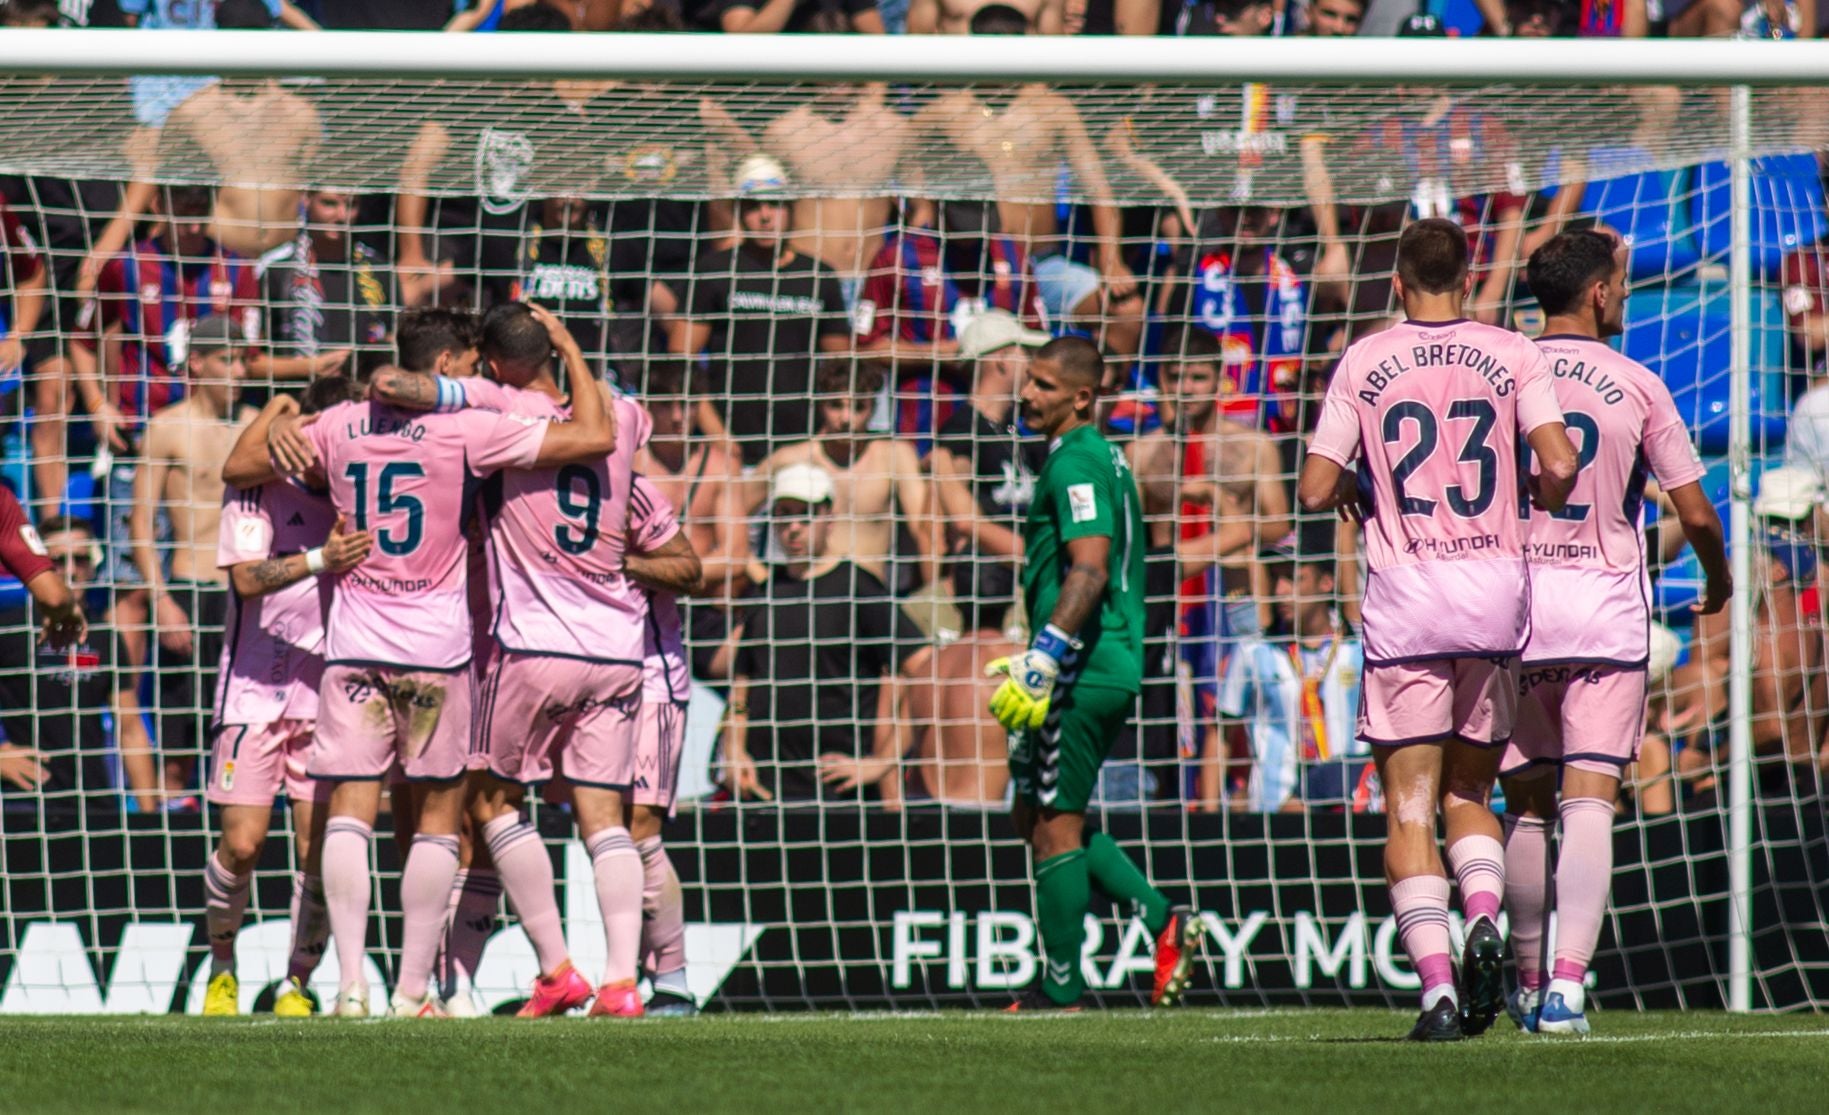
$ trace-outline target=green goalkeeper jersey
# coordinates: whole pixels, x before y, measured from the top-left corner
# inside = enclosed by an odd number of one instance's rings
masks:
[[[1084,645],[1076,670],[1064,671],[1063,681],[1077,674],[1074,685],[1140,692],[1142,671],[1142,635],[1145,619],[1144,590],[1144,526],[1134,477],[1123,453],[1089,425],[1076,428],[1055,441],[1037,480],[1025,530],[1025,556],[1022,581],[1031,633],[1049,623],[1070,565],[1067,542],[1084,537],[1110,537],[1109,578],[1098,609],[1076,634]]]

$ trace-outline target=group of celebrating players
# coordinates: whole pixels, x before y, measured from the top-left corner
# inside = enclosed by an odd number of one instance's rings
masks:
[[[404,927],[391,1013],[418,1017],[475,1012],[464,982],[494,921],[497,877],[537,952],[541,973],[521,1014],[640,1015],[639,972],[655,984],[648,1012],[686,1013],[679,886],[659,839],[679,761],[687,678],[675,595],[693,590],[701,569],[670,505],[632,466],[648,425],[642,408],[596,385],[565,328],[539,307],[510,303],[475,319],[444,309],[407,314],[398,328],[399,363],[369,381],[317,380],[300,405],[276,399],[244,433],[227,465],[220,556],[237,589],[219,692],[209,798],[222,806],[224,838],[205,875],[213,966],[205,1013],[235,1013],[234,941],[275,794],[291,798],[299,842],[291,967],[275,1011],[310,1014],[306,982],[333,933],[341,972],[337,1015],[364,1017],[369,845],[385,779],[407,852],[400,890]],[[1703,469],[1668,390],[1654,373],[1607,347],[1624,325],[1626,247],[1604,230],[1564,231],[1532,254],[1527,279],[1548,321],[1537,340],[1462,317],[1471,282],[1467,235],[1456,223],[1425,219],[1401,234],[1396,282],[1406,319],[1349,347],[1330,384],[1297,487],[1303,507],[1362,520],[1368,571],[1362,612],[1365,668],[1358,733],[1373,747],[1388,819],[1385,865],[1399,935],[1423,989],[1413,1040],[1454,1040],[1483,1033],[1506,1010],[1529,1031],[1587,1033],[1585,982],[1610,888],[1613,803],[1643,734],[1651,621],[1641,513],[1654,477],[1708,576],[1700,613],[1718,612],[1733,592],[1718,515],[1701,488]],[[1064,337],[1039,350],[1021,396],[1024,420],[1051,440],[1024,538],[1031,647],[999,663],[992,712],[1010,731],[1017,828],[1033,846],[1044,977],[1015,1009],[1073,1008],[1083,991],[1078,964],[1090,884],[1133,905],[1157,939],[1156,1004],[1180,1000],[1203,924],[1189,907],[1172,907],[1112,840],[1084,823],[1093,781],[1138,687],[1142,601],[1140,510],[1128,464],[1093,425],[1102,359],[1090,342]],[[606,971],[596,987],[571,965],[545,847],[519,810],[528,783],[568,801],[591,856],[606,935]],[[1438,812],[1462,906],[1466,940],[1458,977],[1451,956],[1448,874],[1437,841]],[[1517,987],[1507,995],[1500,909],[1509,909]],[[480,498],[479,538],[464,526]],[[1507,813],[1490,808],[1502,780]],[[1552,906],[1556,947],[1544,956]]]
[[[676,595],[696,587],[701,567],[668,501],[633,467],[649,427],[645,410],[596,383],[573,337],[541,307],[500,305],[479,320],[462,311],[428,310],[405,314],[397,329],[398,367],[378,370],[366,384],[335,377],[315,380],[300,403],[276,398],[244,432],[226,464],[219,560],[236,586],[216,701],[209,799],[221,806],[223,839],[206,866],[206,918],[213,962],[204,1013],[237,1014],[241,999],[233,949],[276,794],[289,796],[298,841],[289,971],[274,1004],[283,1017],[315,1012],[307,982],[333,935],[341,980],[334,1014],[362,1018],[371,1012],[365,973],[372,830],[387,780],[396,833],[403,845],[401,958],[389,1013],[420,1018],[477,1013],[468,984],[504,892],[533,945],[541,970],[521,1015],[561,1014],[591,1002],[591,1014],[633,1018],[645,1013],[636,978],[644,970],[654,985],[650,1014],[695,1010],[685,979],[679,883],[659,839],[677,775],[688,690]],[[530,783],[569,805],[593,864],[607,947],[602,981],[587,980],[568,956],[547,848],[519,810]]]

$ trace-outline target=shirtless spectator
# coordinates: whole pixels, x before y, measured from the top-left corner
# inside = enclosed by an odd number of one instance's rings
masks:
[[[960,638],[934,651],[931,668],[902,681],[903,714],[914,730],[910,800],[928,799],[942,804],[973,808],[995,807],[1004,802],[1008,780],[1008,733],[989,713],[989,696],[996,688],[996,681],[985,677],[985,666],[1001,656],[1021,651],[1002,628],[1015,599],[1015,573],[1006,563],[965,559],[953,566],[953,595],[962,620]]]
[[[636,468],[675,506],[683,530],[701,561],[704,600],[723,605],[743,596],[748,586],[746,569],[749,557],[746,512],[741,494],[743,481],[740,460],[717,440],[692,436],[691,366],[682,360],[649,361],[640,397],[653,423],[648,444],[636,453]]]
[[[211,162],[218,182],[211,233],[224,247],[254,258],[297,235],[300,194],[296,188],[251,186],[246,183],[306,181],[311,175],[323,125],[316,108],[309,101],[270,78],[225,78],[198,89],[172,111],[164,124],[162,143],[194,146]],[[243,30],[270,27],[273,21],[263,0],[223,0],[215,6],[218,28]]]
[[[956,88],[941,94],[916,117],[916,128],[983,164],[992,181],[1000,227],[1028,252],[1050,323],[1075,322],[1098,332],[1102,349],[1121,359],[1139,351],[1145,308],[1136,280],[1123,259],[1119,210],[1113,205],[1104,165],[1072,100],[1042,84]],[[1076,192],[1089,199],[1098,268],[1070,261],[1056,211],[1059,167],[1064,162],[1071,168]],[[972,34],[1025,34],[1026,18],[1006,5],[993,3],[972,16]]]
[[[993,0],[912,0],[908,9],[908,32],[912,34],[947,34],[960,35],[972,33],[972,20],[978,12],[993,5]],[[1067,6],[1064,0],[1014,0],[1004,5],[1020,13],[1026,23],[1039,35],[1059,35],[1064,33],[1063,14]]]
[[[830,532],[823,549],[828,556],[853,563],[902,596],[919,584],[933,584],[935,554],[926,483],[914,447],[907,442],[869,433],[868,424],[884,379],[881,366],[840,356],[821,359],[816,378],[818,429],[813,439],[782,447],[761,463],[751,480],[750,510],[763,506],[771,476],[793,465],[813,465],[830,477],[833,489]],[[899,525],[911,533],[919,559],[913,569],[895,569]]]
[[[813,366],[817,353],[843,352],[851,347],[851,329],[837,278],[824,264],[795,250],[786,238],[790,189],[785,170],[775,159],[757,154],[740,165],[735,186],[739,239],[735,246],[703,252],[684,286],[682,318],[668,335],[671,352],[690,356],[709,349],[712,362],[712,399],[702,401],[695,417],[700,433],[730,436],[746,464],[758,463],[776,448],[804,439],[814,431]]]
[[[144,460],[136,477],[130,525],[134,562],[153,603],[158,648],[149,659],[155,670],[161,746],[166,755],[166,785],[175,791],[188,787],[196,757],[205,740],[226,611],[227,577],[216,561],[223,486],[220,472],[243,426],[255,413],[236,399],[245,371],[241,355],[246,343],[230,318],[212,317],[197,324],[189,335],[185,357],[188,392],[182,400],[155,412],[145,431]],[[169,552],[163,554],[154,524],[162,511],[170,527]]]
[[[330,190],[306,192],[306,223],[294,239],[266,254],[259,262],[269,349],[250,354],[249,370],[258,381],[298,381],[355,368],[352,359],[357,350],[389,350],[394,316],[401,299],[393,268],[381,252],[355,239],[351,227],[359,200],[352,193]]]
[[[25,371],[29,344],[34,347],[47,303],[48,269],[36,243],[17,214],[0,200],[0,383],[21,376]],[[7,413],[16,413],[21,392],[9,392],[12,401],[5,403]],[[45,493],[46,498],[56,499],[62,494],[60,490]],[[55,449],[61,454],[62,445]]]
[[[1025,329],[1018,320],[1003,311],[986,311],[962,332],[959,355],[975,369],[969,405],[956,408],[939,430],[929,461],[939,516],[946,530],[946,552],[1014,563],[1023,553],[1022,528],[1036,479],[1046,459],[1046,446],[1040,437],[1021,435],[1013,411],[1029,361],[1029,351],[1050,341],[1047,333]]]
[[[1211,335],[1192,329],[1169,344],[1180,356],[1162,369],[1162,427],[1129,444],[1127,453],[1139,486],[1153,561],[1173,565],[1177,581],[1174,625],[1178,629],[1180,653],[1193,676],[1197,731],[1212,735],[1218,690],[1228,651],[1239,639],[1260,634],[1271,620],[1268,574],[1256,555],[1287,534],[1291,526],[1289,496],[1275,443],[1257,428],[1226,418],[1221,409],[1223,349]],[[1201,741],[1202,754],[1218,746],[1210,739]]]

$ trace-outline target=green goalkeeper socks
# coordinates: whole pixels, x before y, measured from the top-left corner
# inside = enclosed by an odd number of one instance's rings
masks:
[[[1132,915],[1141,917],[1152,936],[1160,933],[1167,924],[1170,910],[1169,900],[1151,884],[1129,856],[1105,832],[1095,832],[1087,843],[1085,853],[1088,873],[1102,890],[1116,900],[1130,904]]]
[[[1037,904],[1046,968],[1042,985],[1048,997],[1058,1005],[1068,1005],[1080,998],[1084,990],[1084,978],[1079,967],[1085,932],[1084,919],[1090,900],[1090,887],[1087,852],[1082,848],[1043,860],[1035,868]]]

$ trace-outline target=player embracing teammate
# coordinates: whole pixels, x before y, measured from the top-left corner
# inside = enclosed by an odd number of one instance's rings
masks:
[[[1640,513],[1646,482],[1654,474],[1670,496],[1709,578],[1703,612],[1718,610],[1731,594],[1718,517],[1699,487],[1702,470],[1667,389],[1653,373],[1608,349],[1604,340],[1622,330],[1625,250],[1604,232],[1560,233],[1531,256],[1528,279],[1549,320],[1538,342],[1459,318],[1468,285],[1466,238],[1457,225],[1426,219],[1410,226],[1400,239],[1397,286],[1408,320],[1349,349],[1331,384],[1298,493],[1305,507],[1363,514],[1370,570],[1364,608],[1366,667],[1359,731],[1372,744],[1387,799],[1386,867],[1399,934],[1422,983],[1422,1012],[1410,1038],[1442,1042],[1483,1033],[1505,1005],[1525,1029],[1586,1034],[1583,978],[1598,937],[1610,882],[1612,817],[1621,769],[1635,759],[1644,724],[1650,615]],[[1435,842],[1437,806],[1445,819],[1447,856],[1460,888],[1467,942],[1458,985],[1449,958],[1448,883]],[[1550,818],[1564,826],[1555,889],[1559,941],[1547,991],[1542,954],[1548,911]],[[1505,1004],[1497,918],[1502,894],[1510,913],[1520,990]],[[1488,805],[1495,777],[1503,773],[1508,811],[1502,828]]]

